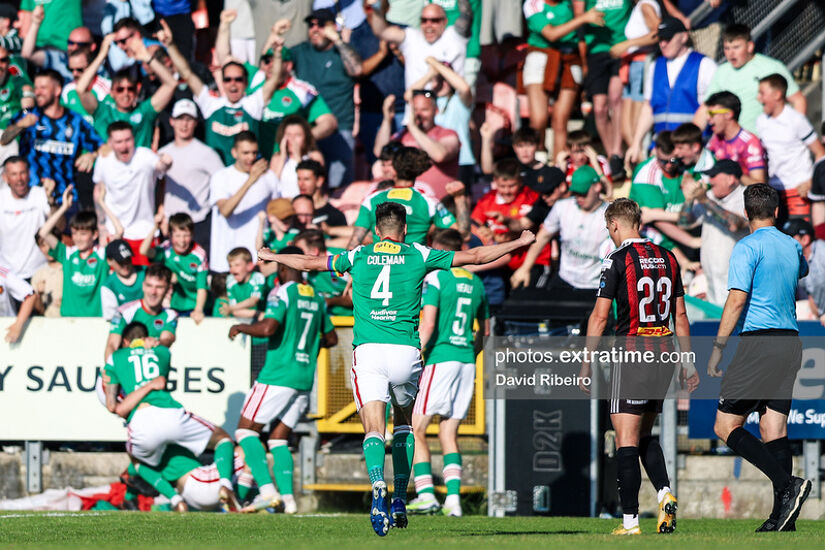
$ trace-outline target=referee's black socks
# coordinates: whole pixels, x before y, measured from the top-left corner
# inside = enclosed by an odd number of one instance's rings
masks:
[[[791,475],[774,455],[766,445],[743,428],[739,427],[731,432],[726,441],[727,446],[740,456],[744,458],[770,478],[775,492],[781,491],[791,482]]]
[[[639,449],[636,447],[622,447],[617,449],[618,475],[618,487],[620,500],[624,515],[632,514],[637,515],[639,510],[638,497],[641,484],[641,470],[639,460]]]
[[[638,453],[642,463],[649,478],[657,492],[668,486],[669,482],[665,459],[658,438],[649,435],[641,438],[639,442]]]

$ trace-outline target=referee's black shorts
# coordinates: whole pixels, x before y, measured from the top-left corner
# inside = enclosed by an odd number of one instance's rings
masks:
[[[764,414],[767,408],[786,415],[790,412],[793,389],[797,373],[801,366],[802,344],[796,330],[768,329],[741,333],[734,357],[722,378],[718,411],[745,417],[753,411]]]

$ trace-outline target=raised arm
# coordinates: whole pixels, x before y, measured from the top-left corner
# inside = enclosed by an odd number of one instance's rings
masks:
[[[382,40],[398,44],[404,41],[405,37],[405,30],[395,25],[391,25],[386,21],[384,13],[385,5],[381,0],[375,1],[373,4],[372,0],[365,0],[363,8],[370,26],[375,36]]]
[[[363,71],[361,58],[352,46],[343,41],[333,22],[329,22],[322,28],[325,35],[334,45],[341,57],[346,73],[353,78],[357,78],[361,76]]]
[[[90,87],[95,78],[99,69],[106,59],[110,48],[114,38],[114,34],[110,33],[104,37],[97,55],[76,81],[76,91],[83,107],[88,113],[94,113],[98,105],[98,101],[97,97]]]
[[[154,72],[161,84],[161,85],[152,96],[150,100],[153,108],[155,112],[159,112],[166,108],[173,98],[178,83],[171,71],[155,56],[149,53],[141,37],[137,36],[132,39],[130,47],[135,53],[137,59],[143,63]]]
[[[118,218],[105,202],[105,186],[102,184],[96,184],[93,190],[93,198],[96,205],[103,213],[107,219],[111,222],[114,228],[114,232],[111,236],[113,240],[122,238],[124,232],[124,228]]]
[[[442,63],[432,56],[426,58],[427,64],[437,73],[443,77],[455,91],[455,92],[467,108],[472,106],[473,97],[471,88],[464,79],[464,78],[448,66]]]
[[[215,41],[215,55],[218,65],[222,65],[228,61],[231,55],[231,49],[230,38],[231,34],[230,30],[231,24],[237,17],[237,11],[233,9],[226,9],[220,12],[220,22]]]
[[[158,38],[165,47],[170,58],[181,78],[186,81],[195,97],[199,96],[203,90],[204,84],[200,79],[192,70],[188,62],[174,43],[173,39],[173,35],[167,23],[162,19],[160,19],[161,30],[158,33]]]
[[[383,119],[376,134],[373,153],[376,157],[380,156],[382,148],[389,143],[392,136],[392,124],[395,112],[395,96],[391,94],[384,99],[382,107]]]
[[[469,0],[458,0],[459,17],[454,21],[454,27],[458,34],[466,38],[470,37],[472,33],[472,26],[474,15]],[[480,17],[480,13],[477,15]]]
[[[535,235],[529,231],[523,231],[520,237],[513,241],[497,244],[478,247],[463,251],[456,252],[453,258],[452,266],[460,266],[468,264],[483,264],[491,262],[506,254],[533,243],[536,239]]]
[[[47,57],[43,51],[36,50],[36,43],[39,30],[45,16],[43,5],[37,5],[31,13],[31,23],[21,46],[21,56],[38,66],[44,66]]]
[[[327,262],[327,258],[306,255],[290,254],[275,254],[272,250],[265,248],[261,248],[258,252],[258,261],[263,263],[276,262],[297,270],[304,271],[328,271]]]
[[[55,210],[38,231],[38,235],[46,242],[50,250],[55,248],[58,244],[58,240],[56,236],[52,234],[52,231],[59,221],[60,221],[71,206],[73,201],[73,185],[69,184],[64,191],[62,203],[59,208]]]

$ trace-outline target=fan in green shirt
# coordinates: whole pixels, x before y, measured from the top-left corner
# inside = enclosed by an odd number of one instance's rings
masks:
[[[6,63],[0,63],[0,107],[0,130],[6,129],[11,120],[11,118],[23,109],[28,109],[34,107],[33,91],[31,83],[25,76],[11,74],[9,68],[9,52],[4,48],[0,48],[0,59],[6,58]]]
[[[138,103],[138,83],[135,73],[129,68],[120,70],[113,76],[110,95],[101,101],[90,87],[100,67],[106,59],[112,43],[113,35],[108,35],[103,41],[96,57],[77,80],[76,89],[82,106],[94,119],[94,126],[99,135],[107,136],[110,123],[117,121],[125,121],[132,125],[135,135],[135,146],[151,147],[155,120],[159,112],[166,108],[172,99],[178,83],[168,68],[160,61],[149,53],[143,42],[139,37],[130,43],[130,48],[135,51],[137,59],[151,69],[162,84],[150,98]]]
[[[629,19],[633,6],[632,0],[584,0],[584,9],[589,10],[594,8],[604,14],[604,26],[590,25],[586,27],[585,39],[589,54],[608,52],[612,46],[625,40],[625,27]],[[574,0],[579,3],[583,0]]]
[[[194,223],[190,215],[180,212],[169,217],[170,238],[157,247],[152,247],[152,242],[156,231],[163,219],[162,213],[156,216],[154,229],[144,238],[139,251],[153,261],[162,263],[176,275],[170,306],[179,313],[188,314],[198,325],[205,317],[204,309],[208,295],[207,279],[209,268],[205,250],[198,244],[193,241]]]
[[[138,300],[143,297],[143,282],[146,270],[141,266],[136,266],[132,263],[133,253],[128,243],[122,239],[115,239],[108,244],[106,248],[107,263],[112,271],[105,280],[101,289],[101,300],[104,318],[109,320],[113,318],[118,308],[124,304]]]
[[[82,0],[22,0],[20,4],[20,10],[32,12],[32,25],[37,21],[37,27],[34,31],[36,38],[36,48],[43,48],[50,47],[60,50],[65,50],[67,46],[67,41],[70,34],[74,29],[83,26],[82,11]],[[38,14],[39,8],[45,12]]]
[[[48,246],[50,256],[63,266],[63,294],[60,312],[62,317],[98,317],[102,316],[101,297],[101,288],[105,279],[108,275],[109,268],[105,260],[105,250],[96,244],[98,233],[97,227],[98,221],[95,212],[81,211],[74,214],[69,222],[73,245],[68,247],[56,237],[52,232],[58,221],[62,219],[73,203],[73,185],[69,185],[64,191],[61,206],[55,211],[38,231],[39,236]]]

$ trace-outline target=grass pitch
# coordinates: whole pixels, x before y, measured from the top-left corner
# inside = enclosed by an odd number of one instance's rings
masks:
[[[751,520],[679,520],[677,533],[670,535],[654,534],[654,520],[642,520],[643,537],[613,537],[608,534],[620,521],[583,518],[491,518],[480,516],[457,518],[412,516],[407,530],[391,530],[387,537],[380,538],[372,532],[367,514],[325,515],[288,517],[280,515],[245,515],[102,512],[72,513],[28,513],[0,512],[0,546],[16,548],[105,549],[125,549],[165,548],[202,550],[219,549],[290,549],[316,548],[327,550],[407,549],[516,549],[527,548],[576,549],[600,547],[646,549],[679,548],[764,548],[774,550],[789,548],[821,548],[825,539],[825,523],[816,521],[798,521],[796,533],[772,533],[756,535],[753,531],[761,522]]]

